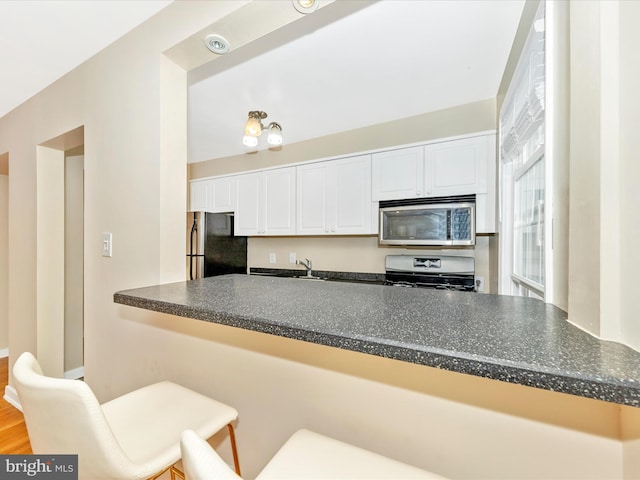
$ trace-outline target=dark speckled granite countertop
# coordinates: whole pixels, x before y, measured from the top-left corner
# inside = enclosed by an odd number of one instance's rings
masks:
[[[247,275],[226,275],[187,282],[173,283],[118,292],[113,297],[117,303],[236,327],[478,376],[632,406],[640,407],[640,353],[621,344],[598,340],[566,321],[566,312],[534,299],[463,292],[388,287],[381,285],[309,280]]]

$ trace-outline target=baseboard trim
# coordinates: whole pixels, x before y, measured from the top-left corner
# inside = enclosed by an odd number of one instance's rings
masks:
[[[0,358],[5,358],[9,356],[9,349],[7,348],[3,348],[5,349],[0,349]]]
[[[8,385],[5,388],[4,400],[5,400],[13,406],[22,412],[22,408],[18,396],[17,391],[12,386]]]
[[[77,368],[67,371],[64,372],[64,378],[67,379],[76,379],[83,378],[84,376],[84,366],[82,366]]]

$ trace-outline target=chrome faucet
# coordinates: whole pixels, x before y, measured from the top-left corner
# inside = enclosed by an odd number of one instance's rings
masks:
[[[305,261],[296,260],[296,264],[303,265],[306,269],[307,271],[306,276],[308,277],[312,277],[312,262],[307,258],[305,258]]]

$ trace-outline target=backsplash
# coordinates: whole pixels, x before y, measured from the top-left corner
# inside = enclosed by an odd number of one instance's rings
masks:
[[[385,255],[432,253],[451,255],[475,256],[476,276],[483,276],[489,292],[494,294],[490,259],[491,237],[476,237],[476,248],[455,248],[445,249],[438,247],[431,248],[383,247],[379,245],[377,236],[312,236],[308,237],[250,237],[248,243],[248,267],[290,269],[299,269],[304,272],[304,268],[289,262],[290,254],[294,253],[297,259],[309,258],[313,263],[313,270],[370,273],[383,274],[385,270]],[[275,254],[275,263],[270,263],[271,254]]]

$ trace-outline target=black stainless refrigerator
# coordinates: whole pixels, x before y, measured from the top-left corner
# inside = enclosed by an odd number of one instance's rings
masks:
[[[188,264],[188,275],[191,280],[200,278],[233,273],[247,274],[247,237],[234,236],[234,219],[233,214],[219,213],[194,212],[189,214],[191,226],[189,236],[187,256]]]

